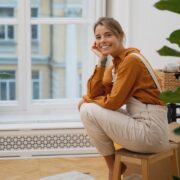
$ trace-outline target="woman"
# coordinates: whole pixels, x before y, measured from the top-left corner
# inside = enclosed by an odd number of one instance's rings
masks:
[[[163,104],[159,98],[160,92],[147,68],[139,56],[143,57],[138,49],[134,48],[125,48],[123,44],[124,37],[124,33],[119,23],[114,18],[102,17],[96,22],[94,26],[95,42],[92,47],[92,51],[97,55],[99,59],[94,71],[87,84],[87,94],[79,103],[78,107],[80,111],[81,119],[88,134],[92,142],[100,153],[104,156],[106,162],[109,169],[109,180],[112,180],[112,175],[115,157],[114,153],[115,153],[114,143],[121,144],[122,147],[133,151],[147,153],[159,152],[168,145],[168,128],[166,107]],[[107,66],[106,63],[108,54],[113,57],[112,64],[114,65]],[[126,165],[122,163],[122,174],[126,169]],[[119,108],[126,104],[126,111]]]

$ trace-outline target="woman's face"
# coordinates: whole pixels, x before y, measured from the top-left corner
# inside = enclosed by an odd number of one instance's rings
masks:
[[[98,49],[103,55],[107,56],[108,55],[112,55],[110,56],[116,57],[119,53],[121,50],[123,46],[122,45],[122,38],[120,37],[115,36],[111,31],[104,26],[102,25],[98,25],[95,30],[96,45]]]

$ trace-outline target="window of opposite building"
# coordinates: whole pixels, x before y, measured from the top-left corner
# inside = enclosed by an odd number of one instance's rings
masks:
[[[27,121],[22,118],[16,119],[16,114],[29,116],[33,114],[31,121],[45,122],[46,116],[50,117],[49,121],[53,122],[54,118],[57,121],[79,121],[79,116],[76,105],[79,100],[86,91],[86,82],[95,64],[95,58],[90,49],[93,39],[93,25],[97,18],[105,14],[105,0],[68,0],[64,1],[60,0],[0,0],[0,102],[1,114],[5,115],[9,112],[14,113],[14,119],[7,118],[7,123],[19,122],[21,123]],[[10,77],[1,77],[2,73],[10,74]],[[41,116],[40,121],[37,117]]]
[[[1,25],[0,28],[0,41],[5,40],[10,40],[14,39],[14,29],[12,25]],[[0,7],[0,18],[14,17],[14,8],[12,7]]]
[[[8,71],[2,71],[0,72],[1,76],[0,81],[0,99],[1,101],[10,100],[15,100],[16,88],[15,89],[16,84],[15,81],[15,71],[11,71],[7,70]]]
[[[36,25],[32,25],[31,28],[31,34],[32,40],[38,40],[38,26]],[[38,7],[31,7],[31,17],[36,18],[34,17],[38,17]]]

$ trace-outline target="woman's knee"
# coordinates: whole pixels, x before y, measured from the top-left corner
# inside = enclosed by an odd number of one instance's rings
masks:
[[[84,114],[83,115],[88,113],[90,110],[92,106],[92,103],[83,103],[80,108],[80,114]]]
[[[85,120],[89,119],[91,113],[92,114],[93,113],[96,105],[93,103],[84,103],[81,105],[80,112],[81,120],[83,121],[87,121]]]

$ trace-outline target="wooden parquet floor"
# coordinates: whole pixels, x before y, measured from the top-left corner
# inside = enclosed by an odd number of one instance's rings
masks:
[[[0,180],[37,180],[40,178],[70,171],[78,171],[82,172],[89,173],[97,180],[107,180],[108,175],[107,177],[108,171],[105,162],[102,157],[71,157],[65,158],[59,157],[53,158],[44,158],[18,159],[4,160],[0,160]]]

